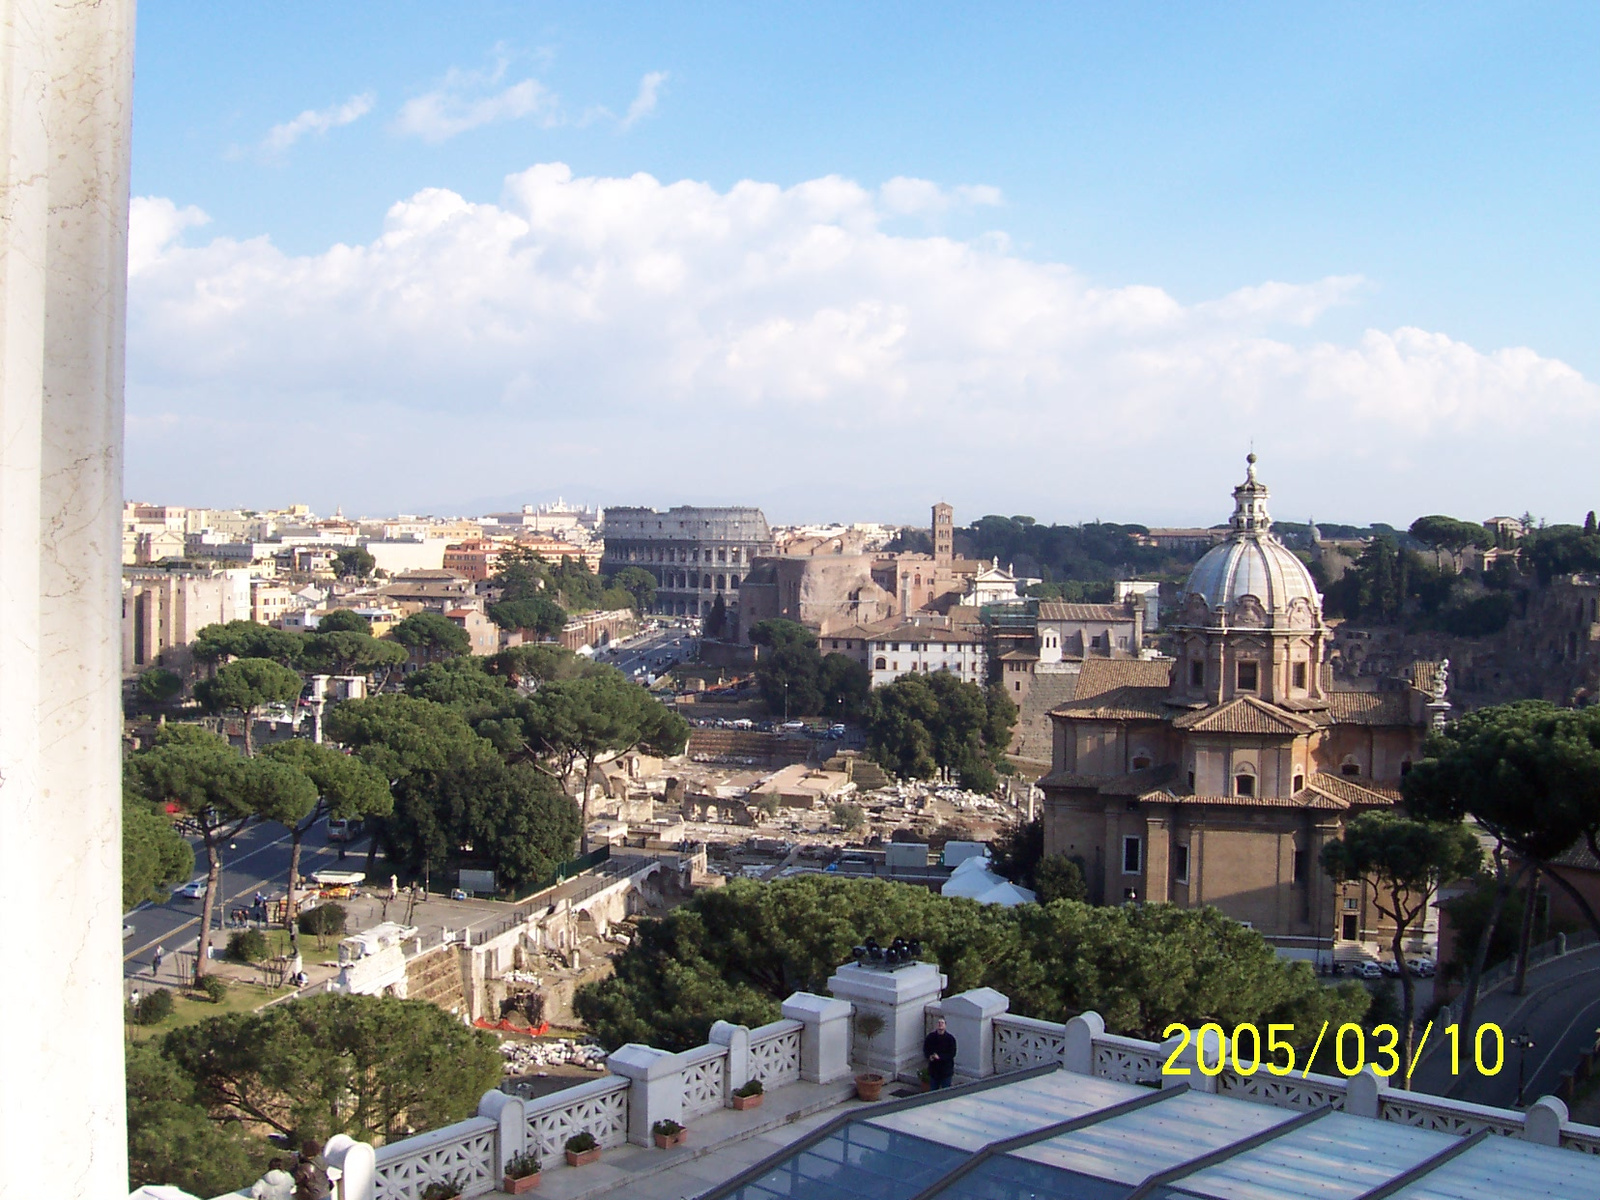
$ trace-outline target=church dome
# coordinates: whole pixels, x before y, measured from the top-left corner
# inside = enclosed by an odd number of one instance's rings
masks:
[[[1256,479],[1255,457],[1249,454],[1247,478],[1234,492],[1236,506],[1227,541],[1210,549],[1194,567],[1185,587],[1182,621],[1204,620],[1209,625],[1220,615],[1232,623],[1304,626],[1320,622],[1321,599],[1307,566],[1271,533],[1271,519],[1266,510],[1267,488]]]

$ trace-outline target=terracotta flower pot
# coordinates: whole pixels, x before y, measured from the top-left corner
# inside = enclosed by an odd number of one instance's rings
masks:
[[[881,1075],[870,1073],[855,1076],[855,1083],[858,1098],[864,1101],[877,1101],[880,1097],[886,1079]]]
[[[764,1094],[759,1093],[751,1095],[741,1096],[736,1095],[731,1098],[734,1110],[744,1111],[760,1107],[764,1098]]]
[[[601,1154],[601,1148],[597,1146],[589,1150],[577,1152],[568,1149],[564,1151],[566,1161],[569,1166],[576,1167],[599,1161]]]
[[[507,1175],[503,1177],[502,1192],[511,1195],[519,1195],[538,1187],[542,1176],[542,1172],[535,1172],[529,1175],[518,1177]]]

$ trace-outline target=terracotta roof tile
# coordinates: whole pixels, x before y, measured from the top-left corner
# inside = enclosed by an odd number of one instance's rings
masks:
[[[1391,807],[1400,802],[1400,794],[1394,789],[1349,777],[1316,771],[1309,778],[1305,792],[1316,792],[1340,803],[1344,806],[1373,807]]]
[[[1410,713],[1409,696],[1404,692],[1335,691],[1328,692],[1328,706],[1324,718],[1328,723],[1376,726],[1407,726],[1413,724]]]
[[[1251,696],[1244,696],[1223,704],[1184,714],[1174,721],[1175,727],[1193,732],[1259,734],[1290,736],[1310,732],[1318,728],[1314,722]]]
[[[1053,601],[1040,601],[1038,619],[1042,621],[1074,621],[1133,622],[1134,612],[1127,606],[1115,604],[1090,604]]]
[[[1093,774],[1080,774],[1064,771],[1050,774],[1037,781],[1041,787],[1092,788],[1101,794],[1110,795],[1141,796],[1176,776],[1177,764],[1166,764],[1119,775]]]
[[[1089,720],[1171,720],[1171,708],[1166,704],[1167,692],[1166,687],[1122,687],[1083,698],[1083,684],[1081,674],[1078,686],[1078,698],[1053,710],[1050,715]]]
[[[1342,811],[1349,806],[1308,790],[1289,797],[1251,796],[1222,796],[1177,794],[1170,791],[1155,792],[1140,797],[1140,801],[1146,803],[1170,803],[1188,806],[1217,806],[1224,807],[1304,809]]]
[[[1089,659],[1085,661],[1080,675],[1076,696],[1079,700],[1124,687],[1165,689],[1169,687],[1173,661],[1169,659],[1148,660],[1136,659],[1110,660]]]

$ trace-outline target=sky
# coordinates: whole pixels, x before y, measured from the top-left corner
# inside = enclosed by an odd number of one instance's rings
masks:
[[[773,521],[922,520],[935,500],[952,502],[962,524],[988,512],[1165,525],[1224,521],[1252,447],[1281,519],[1405,523],[1425,512],[1574,521],[1599,504],[1600,398],[1600,7],[1572,4],[833,4],[382,3],[216,5],[140,0],[137,32],[127,366],[127,495],[156,503],[453,514],[556,498],[593,504],[760,504]]]

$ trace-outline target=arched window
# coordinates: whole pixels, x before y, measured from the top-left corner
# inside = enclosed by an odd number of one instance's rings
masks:
[[[875,669],[881,671],[887,669],[887,662],[885,658],[880,656],[875,659]]]
[[[1254,797],[1256,793],[1256,779],[1254,767],[1249,763],[1237,765],[1235,769],[1235,795],[1243,797]]]
[[[1142,753],[1135,756],[1132,761],[1132,770],[1138,770],[1147,769],[1151,764],[1151,758],[1147,755]]]
[[[1305,775],[1297,770],[1293,777],[1293,792],[1297,793],[1304,789],[1305,785]]]
[[[1340,774],[1345,777],[1358,777],[1362,774],[1360,766],[1353,757],[1347,755],[1342,762],[1340,768]]]

